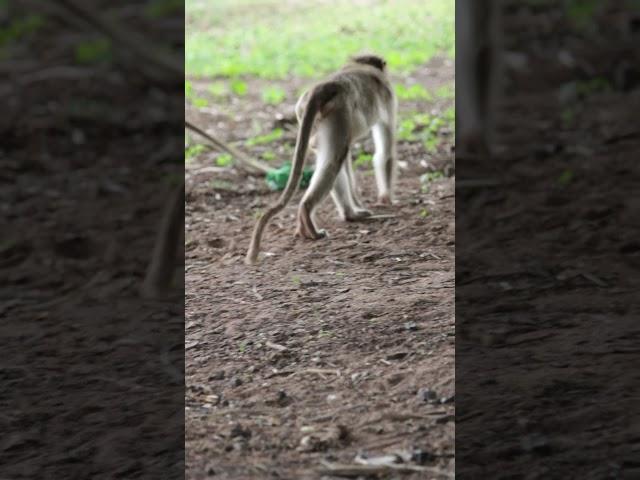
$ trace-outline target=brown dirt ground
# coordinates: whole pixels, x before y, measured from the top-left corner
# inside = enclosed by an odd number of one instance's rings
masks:
[[[7,46],[2,68],[12,77],[0,91],[5,110],[0,121],[0,206],[0,333],[3,358],[1,365],[0,464],[3,478],[179,478],[183,471],[183,393],[182,368],[183,302],[180,290],[164,302],[140,301],[138,292],[153,245],[160,212],[171,183],[182,178],[181,122],[169,112],[180,111],[182,85],[152,89],[129,63],[74,65],[74,46],[99,37],[84,29],[75,29],[56,15],[49,15],[42,28],[19,44]],[[129,18],[135,16],[149,36],[180,47],[183,29],[158,28],[133,9],[136,2],[128,2]],[[15,2],[17,19],[22,7],[30,15],[46,8],[37,2]],[[121,8],[103,3],[97,11],[121,12]]]
[[[560,13],[560,2],[533,10],[511,1],[506,34],[509,48],[528,57],[528,70],[511,76],[499,123],[502,152],[486,164],[458,161],[456,236],[456,365],[457,391],[456,452],[459,478],[526,479],[569,479],[640,478],[638,427],[639,369],[640,363],[638,314],[640,211],[637,159],[640,137],[636,120],[640,99],[640,89],[617,82],[616,69],[629,61],[630,45],[621,40],[611,17],[620,14],[621,2],[609,2],[614,11],[598,19],[596,39],[576,35]],[[577,79],[583,81],[599,76],[606,78],[612,89],[563,100],[563,92]],[[570,69],[557,61],[557,52],[569,50],[579,61]],[[472,189],[463,187],[465,178],[495,181],[495,185]],[[572,121],[565,121],[571,108],[576,112]],[[540,24],[551,34],[540,35]]]
[[[323,477],[318,470],[323,459],[352,464],[359,451],[374,455],[419,449],[416,461],[452,474],[454,467],[454,178],[435,180],[426,193],[421,190],[419,175],[452,161],[452,135],[448,135],[436,155],[427,155],[420,143],[399,142],[398,205],[378,212],[395,214],[395,218],[348,224],[338,221],[330,199],[320,208],[319,219],[331,237],[314,243],[293,238],[296,198],[267,230],[262,252],[270,252],[256,269],[242,264],[257,211],[276,199],[260,179],[238,175],[237,171],[206,167],[213,157],[205,154],[187,166],[186,247],[186,442],[187,478],[247,479],[252,478],[314,479]],[[295,80],[285,84],[290,94],[287,102],[256,116],[258,98],[250,97],[226,110],[201,112],[197,121],[227,139],[241,138],[256,118],[270,124],[274,118],[291,117],[297,88],[305,83]],[[437,59],[417,72],[415,80],[429,87],[453,82],[453,65]],[[371,203],[375,195],[372,175],[365,168],[356,172],[365,202]],[[401,110],[429,111],[451,104],[442,100],[401,105]],[[294,143],[295,129],[289,129],[275,151],[282,153]],[[432,473],[405,474],[402,478],[430,478]],[[426,387],[436,392],[433,402],[424,399]]]

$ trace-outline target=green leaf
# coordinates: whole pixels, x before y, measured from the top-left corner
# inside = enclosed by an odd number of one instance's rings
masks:
[[[231,164],[232,162],[232,157],[229,153],[224,153],[219,155],[216,159],[216,165],[220,166],[221,167],[225,167]]]

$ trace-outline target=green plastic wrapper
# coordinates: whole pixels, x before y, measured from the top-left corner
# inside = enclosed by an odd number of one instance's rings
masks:
[[[277,169],[269,171],[266,176],[266,182],[270,189],[276,191],[285,189],[291,170],[291,164],[288,163]],[[302,189],[307,187],[314,171],[309,168],[305,168],[302,174],[301,185]]]

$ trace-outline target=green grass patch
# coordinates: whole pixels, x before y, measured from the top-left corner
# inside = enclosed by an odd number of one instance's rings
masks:
[[[286,94],[285,90],[279,87],[275,86],[270,86],[263,89],[262,94],[262,98],[265,103],[275,105],[282,103],[286,99]]]
[[[436,98],[449,100],[455,98],[455,89],[453,85],[442,85],[435,90],[435,94]]]
[[[93,40],[85,41],[75,46],[75,59],[77,63],[84,64],[96,63],[110,61],[112,57],[112,46],[110,40],[101,38]]]
[[[604,77],[595,77],[585,81],[580,81],[576,82],[576,90],[579,95],[585,97],[589,96],[595,93],[610,92],[613,88],[610,82]]]
[[[8,25],[0,27],[0,48],[4,47],[10,43],[21,39],[38,30],[45,22],[44,17],[37,15],[28,15],[22,18],[17,18],[11,21]],[[2,10],[5,10],[6,6],[2,6]]]
[[[444,173],[440,171],[436,171],[432,172],[428,172],[424,174],[420,177],[421,187],[421,193],[428,193],[430,189],[430,185],[431,183],[444,177]]]
[[[194,158],[202,153],[207,150],[207,146],[198,144],[188,147],[185,151],[185,162],[188,163]]]
[[[155,18],[159,18],[171,15],[177,12],[182,10],[184,7],[184,2],[181,0],[151,0],[148,4],[146,8],[146,13],[148,17]]]
[[[258,145],[267,144],[279,139],[283,136],[284,131],[280,127],[266,134],[254,137],[246,141],[246,146],[253,146]]]
[[[224,82],[218,81],[210,84],[208,88],[208,92],[213,96],[217,98],[224,97],[230,94],[230,89],[228,84]]]
[[[216,159],[216,165],[221,167],[225,167],[230,165],[231,164],[233,159],[231,155],[227,153],[224,153],[219,155]]]
[[[412,119],[405,119],[400,122],[397,134],[398,139],[408,141],[413,141],[417,139],[416,134],[415,136],[414,132],[417,126],[416,122]]]
[[[364,152],[360,152],[357,156],[354,162],[355,166],[357,167],[365,165],[371,165],[373,156],[370,154]]]
[[[563,171],[562,174],[561,174],[558,179],[558,183],[563,186],[565,186],[569,184],[573,181],[574,175],[573,171],[569,169]]]
[[[205,98],[199,97],[192,99],[192,104],[197,108],[203,108],[208,106],[209,105],[209,101]]]
[[[248,87],[247,83],[241,80],[235,80],[231,81],[231,90],[235,95],[239,96],[243,96],[247,94],[248,92]]]
[[[428,172],[424,174],[420,177],[421,182],[425,183],[429,183],[439,179],[445,178],[443,172],[439,171],[435,171],[433,172]]]
[[[565,13],[574,26],[579,30],[585,30],[595,25],[595,17],[604,4],[601,0],[565,0]]]
[[[402,84],[398,84],[393,87],[399,100],[425,100],[429,101],[433,99],[432,95],[421,85],[417,84],[412,85],[408,87]]]
[[[261,158],[267,161],[272,161],[276,159],[276,155],[274,152],[270,151],[266,151],[261,154]]]
[[[453,133],[455,126],[455,111],[453,107],[449,107],[438,116],[431,115],[426,113],[416,113],[410,114],[408,118],[401,120],[398,126],[397,136],[399,140],[410,141],[422,141],[426,150],[431,153],[436,151],[442,139],[442,135],[446,132]]]
[[[354,2],[350,0],[290,2],[281,2],[277,0],[187,0],[185,5],[186,13],[185,65],[186,75],[236,77],[242,75],[250,75],[263,78],[282,79],[291,76],[314,76],[334,70],[344,64],[348,56],[365,51],[375,52],[385,57],[391,70],[400,73],[408,73],[417,66],[426,63],[436,54],[454,55],[454,2],[450,0],[407,0]]]

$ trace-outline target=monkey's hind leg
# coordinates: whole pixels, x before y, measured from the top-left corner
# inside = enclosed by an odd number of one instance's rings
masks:
[[[372,130],[375,149],[373,160],[378,193],[378,204],[383,205],[391,205],[393,202],[393,185],[395,173],[395,158],[393,130],[393,123],[383,123],[381,122],[373,126]]]
[[[333,189],[331,193],[332,197],[341,217],[346,221],[357,221],[371,216],[372,212],[357,205],[353,196],[354,188],[352,181],[349,175],[349,158],[346,158],[337,176]]]
[[[357,191],[355,179],[355,175],[353,169],[353,164],[350,151],[345,162],[345,166],[348,174],[349,180],[349,185],[353,202],[357,209],[364,210],[371,212],[365,208],[362,202]]]
[[[343,120],[337,113],[324,119],[323,123],[319,126],[317,136],[318,146],[317,165],[309,186],[302,199],[299,207],[298,214],[296,235],[307,239],[316,240],[327,236],[326,231],[316,229],[313,219],[314,210],[330,192],[340,171],[349,149],[348,140],[344,135]]]

